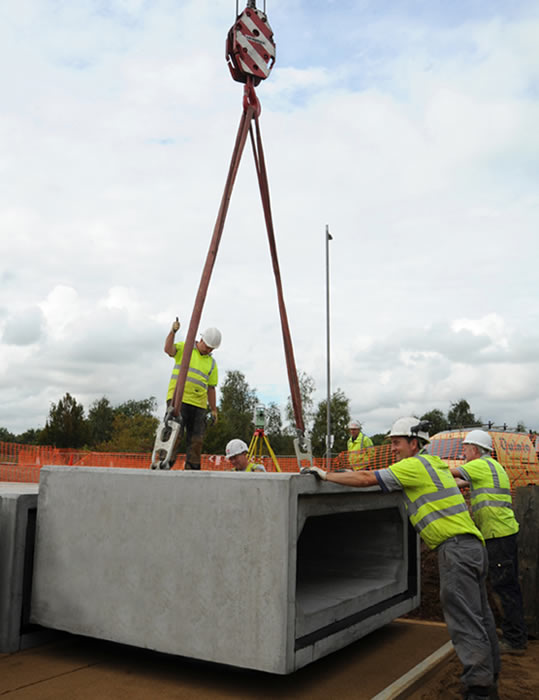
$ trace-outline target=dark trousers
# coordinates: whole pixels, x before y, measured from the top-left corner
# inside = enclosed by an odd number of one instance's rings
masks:
[[[489,560],[489,578],[493,591],[499,598],[501,604],[503,617],[501,625],[504,639],[513,647],[525,647],[527,643],[527,630],[524,617],[522,594],[519,582],[518,555],[518,547],[517,534],[502,537],[487,539],[486,543]]]
[[[483,690],[492,687],[500,670],[499,650],[494,619],[488,603],[486,580],[488,568],[487,551],[479,539],[472,535],[458,535],[447,540],[438,547],[438,558],[440,578],[440,595],[444,616],[455,651],[463,666],[462,682],[472,698],[475,688]]]
[[[181,439],[184,431],[186,438],[186,451],[185,470],[200,470],[201,455],[203,442],[206,426],[206,410],[202,408],[190,404],[182,403],[180,413],[183,425],[183,430],[179,435],[173,453],[173,464],[179,452]],[[171,403],[169,399],[167,406]]]

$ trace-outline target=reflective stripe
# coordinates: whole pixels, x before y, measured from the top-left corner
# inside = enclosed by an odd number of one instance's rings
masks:
[[[200,370],[196,369],[190,367],[188,371],[191,373],[197,374],[202,377],[206,379],[209,379],[209,374],[204,373]],[[182,365],[181,364],[176,364],[173,369],[173,375],[178,369],[178,373]],[[213,368],[215,365],[215,361],[213,361],[212,367],[210,371],[210,375]]]
[[[487,493],[490,494],[497,494],[511,496],[511,492],[510,489],[493,487],[484,487],[482,488],[473,490],[473,494],[474,496]]]
[[[465,502],[464,502],[439,510],[428,513],[413,525],[420,532],[427,526],[436,520],[463,512],[468,510]]]
[[[442,482],[429,462],[426,458],[418,454],[416,457],[423,465],[426,469],[434,484],[437,488],[442,489],[444,488]]]
[[[410,517],[416,514],[417,512],[423,505],[448,498],[453,496],[460,495],[460,491],[458,487],[450,487],[444,488],[443,486],[440,490],[421,496],[414,501],[409,501],[408,510],[408,514]]]
[[[431,479],[437,491],[423,495],[414,501],[408,501],[408,514],[411,518],[416,515],[420,508],[427,504],[433,504],[438,501],[455,496],[461,496],[460,491],[458,487],[444,487],[440,478],[428,460],[424,457],[420,455],[414,456],[422,463]],[[465,502],[460,503],[427,513],[416,522],[414,523],[414,527],[420,532],[427,526],[436,520],[463,512],[468,510]]]
[[[193,378],[188,375],[186,378],[186,382],[189,382],[193,384],[198,385],[205,389],[207,388],[207,383],[197,379]]]
[[[495,487],[500,487],[500,483],[499,476],[498,472],[494,464],[487,458],[483,458],[483,459],[488,465],[490,469],[493,479],[493,483]]]
[[[513,510],[512,505],[510,502],[484,500],[472,505],[472,512],[476,513],[475,512],[483,508],[488,507],[501,507],[508,508]]]

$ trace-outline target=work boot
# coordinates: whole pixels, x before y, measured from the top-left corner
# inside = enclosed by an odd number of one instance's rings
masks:
[[[494,685],[490,688],[489,700],[500,700],[500,697],[498,693],[498,689],[497,685],[498,684]]]
[[[526,646],[517,647],[513,646],[506,640],[502,638],[499,642],[499,648],[500,654],[522,655],[525,654]]]
[[[497,693],[494,697],[491,694],[492,687],[482,686],[470,686],[465,692],[464,696],[464,700],[485,700],[492,697],[497,698]]]

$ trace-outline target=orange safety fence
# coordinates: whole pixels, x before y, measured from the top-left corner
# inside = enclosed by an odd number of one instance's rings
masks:
[[[84,466],[120,468],[150,469],[151,453],[115,453],[62,449],[46,446],[32,446],[13,443],[0,442],[0,481],[30,482],[38,483],[41,466],[46,465]],[[539,468],[535,449],[529,450],[512,448],[507,437],[498,439],[494,436],[495,456],[507,470],[513,489],[519,486],[539,483]],[[389,443],[353,452],[343,452],[329,460],[330,470],[335,471],[351,469],[382,469],[393,463]],[[463,463],[461,439],[453,438],[445,440],[433,440],[429,448],[430,453],[438,455],[452,467]],[[231,471],[230,465],[223,455],[202,455],[201,470]],[[296,456],[276,456],[282,473],[291,473],[299,471]],[[267,472],[276,472],[271,456],[260,456],[255,460],[264,466]],[[183,470],[185,455],[179,455],[173,470]],[[315,465],[326,469],[328,464],[326,457],[313,459]]]

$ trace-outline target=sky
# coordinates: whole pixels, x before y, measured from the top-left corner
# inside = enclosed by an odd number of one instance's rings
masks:
[[[368,434],[383,432],[400,416],[448,408],[463,397],[480,419],[539,429],[539,235],[539,4],[530,0],[269,0],[265,4],[278,49],[274,69],[257,90],[282,279],[297,368],[315,379],[317,402],[327,397],[326,224],[329,228],[330,382],[350,399],[350,411]],[[235,0],[22,0],[0,4],[0,283],[0,425],[15,433],[44,426],[51,406],[68,391],[87,409],[104,395],[114,404],[156,396],[162,413],[172,364],[162,346],[175,315],[183,322],[177,340],[185,338],[220,202],[242,110],[242,86],[231,79],[224,56],[225,37],[235,18]],[[228,370],[240,370],[261,401],[285,405],[289,391],[272,268],[250,144],[246,145],[202,315],[201,328],[216,326],[223,332],[222,346],[214,352],[222,382]]]

